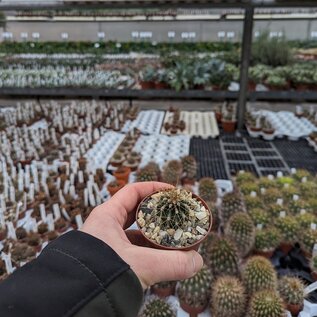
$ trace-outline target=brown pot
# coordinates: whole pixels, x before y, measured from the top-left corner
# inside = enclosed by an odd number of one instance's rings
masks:
[[[263,129],[261,127],[249,126],[248,125],[249,130],[253,132],[259,132]]]
[[[207,304],[203,306],[197,307],[193,307],[183,301],[180,301],[180,305],[183,310],[188,313],[190,317],[196,317],[206,309],[207,305]]]
[[[198,84],[194,86],[194,89],[197,90],[204,90],[205,88],[206,87],[202,84]]]
[[[170,88],[169,84],[162,82],[155,82],[155,89],[160,89],[160,90],[164,89],[168,89]]]
[[[225,132],[233,133],[235,131],[236,125],[236,121],[228,121],[222,120],[222,127]]]
[[[121,160],[123,161],[110,161],[110,164],[115,167],[119,167],[122,166],[122,165],[124,161],[124,159]]]
[[[293,246],[292,244],[288,243],[286,243],[282,242],[279,247],[282,252],[286,255],[287,254],[292,250]]]
[[[156,191],[148,195],[139,203],[136,214],[136,223],[139,229],[143,236],[150,246],[156,249],[168,250],[172,250],[185,251],[194,250],[198,251],[200,244],[207,238],[209,233],[210,233],[212,226],[212,214],[206,202],[196,194],[192,193],[192,197],[200,201],[205,208],[209,211],[210,219],[209,218],[210,225],[206,234],[202,239],[189,246],[185,247],[181,247],[177,248],[177,247],[164,246],[157,243],[145,236],[139,225],[138,221],[138,216],[140,208],[140,207],[145,200],[146,200],[154,194],[159,192],[160,191]]]
[[[291,304],[287,304],[287,309],[291,312],[292,316],[296,316],[297,317],[300,311],[302,311],[303,307],[303,305],[297,305]]]
[[[220,124],[222,119],[222,113],[220,112],[215,112],[216,120],[218,124]]]
[[[151,293],[156,295],[160,297],[161,298],[165,298],[169,296],[171,296],[175,294],[176,282],[175,285],[167,288],[151,287]]]
[[[131,170],[130,168],[125,166],[121,166],[120,168],[113,172],[113,176],[118,180],[120,180],[124,181],[125,184],[127,184],[129,180],[129,177]]]
[[[107,189],[110,194],[110,196],[112,196],[121,189],[125,186],[125,185],[124,181],[121,180],[117,180],[118,186],[114,187],[107,185]]]
[[[310,85],[308,84],[295,84],[296,90],[299,91],[306,91],[310,90]]]
[[[140,81],[140,84],[141,88],[146,90],[147,89],[155,89],[155,82],[149,81],[151,82]]]

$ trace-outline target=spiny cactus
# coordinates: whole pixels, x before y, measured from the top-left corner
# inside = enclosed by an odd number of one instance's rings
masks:
[[[136,178],[137,182],[155,181],[159,180],[157,174],[153,170],[146,167],[143,168],[138,170],[136,174]]]
[[[296,216],[296,219],[300,227],[304,229],[309,229],[312,223],[316,223],[317,225],[317,217],[314,215],[310,213],[307,212]]]
[[[291,216],[287,216],[285,217],[281,217],[277,219],[275,224],[278,229],[281,233],[282,237],[284,243],[293,244],[297,242],[297,237],[299,229],[299,225],[295,217]]]
[[[273,179],[274,180],[267,178],[269,177],[261,177],[260,179],[259,177],[258,184],[259,188],[263,188],[267,189],[270,188],[274,188],[278,187],[278,186],[277,182]]]
[[[270,189],[266,189],[265,193],[262,195],[263,199],[263,201],[267,206],[267,204],[271,204],[276,203],[277,199],[282,198],[282,194],[281,194],[280,190],[279,190],[275,188],[268,188]]]
[[[225,224],[233,214],[239,212],[244,212],[245,210],[244,204],[239,194],[232,192],[234,193],[229,193],[225,195],[224,196],[222,202],[222,209],[221,207],[222,214],[222,218],[224,222]]]
[[[225,275],[236,275],[240,272],[238,268],[239,264],[238,251],[235,244],[230,240],[226,238],[220,238],[214,240],[209,249],[209,251],[206,257],[206,264],[210,267],[212,271],[214,276]]]
[[[245,195],[250,195],[251,192],[255,192],[257,193],[259,192],[259,188],[256,182],[252,181],[254,182],[244,183],[242,183],[239,187],[240,191]]]
[[[240,317],[244,316],[245,310],[246,301],[245,290],[241,282],[237,278],[229,276],[224,276],[218,278],[213,286],[212,297],[212,303],[211,305],[213,317],[226,317],[231,316]]]
[[[193,181],[196,177],[197,173],[197,163],[195,157],[188,155],[189,156],[185,156],[181,159],[184,173],[186,178],[193,179]]]
[[[149,169],[154,172],[155,172],[155,173],[158,177],[159,178],[161,171],[159,166],[156,162],[150,161],[150,162],[146,164],[145,168]]]
[[[199,196],[204,200],[208,202],[216,202],[217,198],[217,188],[215,183],[213,179],[211,178],[206,177],[201,179],[200,178],[198,192],[199,192]]]
[[[174,160],[167,162],[167,163],[164,167],[162,173],[162,181],[169,184],[174,185],[174,186],[180,183],[180,180],[182,172],[182,165],[180,161],[176,160]]]
[[[256,230],[254,247],[255,251],[260,252],[271,252],[275,250],[279,245],[281,241],[282,238],[280,233],[279,230],[274,227],[268,227],[270,228],[260,229]]]
[[[288,205],[288,209],[293,215],[297,215],[302,211],[300,210],[305,210],[309,212],[310,211],[310,207],[308,203],[306,201],[302,200],[291,200]]]
[[[265,226],[268,225],[271,220],[269,217],[268,212],[263,209],[259,208],[255,208],[248,211],[249,214],[255,226],[260,225],[262,225],[263,227],[267,227]]]
[[[214,242],[219,239],[219,237],[216,233],[212,232],[210,232],[204,241],[201,243],[198,251],[201,255],[204,261],[204,263],[208,264],[210,253],[211,252],[210,250]]]
[[[312,178],[312,176],[309,171],[308,171],[304,169],[298,169],[295,174],[292,175],[295,180],[299,182],[300,182],[304,179],[302,178],[307,178],[307,180],[313,179]]]
[[[248,313],[248,317],[286,317],[285,309],[284,304],[282,299],[275,291],[271,290],[264,290],[254,294],[250,301]]]
[[[212,230],[217,232],[220,224],[219,212],[217,207],[216,206],[213,202],[208,202],[207,200],[206,204],[207,202],[208,207],[211,212],[212,218]]]
[[[284,177],[278,177],[276,181],[280,188],[286,187],[285,186],[286,184],[290,186],[291,185],[294,183],[294,179],[290,177],[286,176],[282,176]]]
[[[192,277],[184,280],[179,283],[177,290],[177,294],[182,306],[182,302],[183,302],[192,307],[200,308],[201,307],[206,307],[209,301],[211,294],[211,289],[212,275],[210,269],[204,267]]]
[[[287,186],[289,187],[283,187],[281,190],[283,197],[285,200],[289,200],[293,198],[294,195],[298,195],[300,193],[299,189],[295,188],[297,187],[291,186]]]
[[[302,182],[298,185],[300,194],[300,196],[307,199],[309,198],[313,198],[317,196],[317,182],[309,181],[305,182]]]
[[[253,174],[249,172],[240,171],[236,177],[236,183],[240,185],[240,184],[247,183],[255,182],[256,178],[255,178],[254,174]]]
[[[278,204],[271,204],[267,206],[267,210],[270,216],[274,219],[278,218],[279,217],[281,212],[284,211],[287,213],[287,211],[288,211],[286,207]]]
[[[249,212],[250,209],[258,208],[262,208],[263,206],[262,199],[258,196],[256,196],[254,197],[249,195],[244,197],[244,200],[246,208]]]
[[[176,309],[171,306],[168,302],[155,296],[151,296],[145,303],[139,315],[139,317],[176,317],[177,313]]]
[[[231,216],[226,226],[225,231],[226,235],[234,242],[235,242],[238,249],[239,253],[242,257],[246,256],[251,250],[253,246],[255,237],[255,228],[252,220],[247,213],[238,212]]]
[[[255,256],[250,258],[249,258],[243,270],[242,275],[243,281],[249,295],[251,295],[256,292],[264,289],[271,290],[275,290],[277,287],[277,275],[275,270],[273,266],[269,260],[261,256]]]
[[[299,241],[301,248],[307,255],[311,255],[313,250],[314,245],[317,243],[317,230],[309,229],[307,230],[301,231],[301,232],[298,236]]]
[[[299,278],[295,277],[284,276],[279,279],[278,288],[280,294],[282,298],[287,305],[297,305],[302,306],[304,301],[305,294],[304,290],[305,286],[304,284]]]

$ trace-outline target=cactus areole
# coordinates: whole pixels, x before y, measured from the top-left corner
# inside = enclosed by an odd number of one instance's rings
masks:
[[[206,203],[198,196],[186,190],[173,188],[152,193],[143,199],[139,205],[136,215],[137,224],[145,238],[149,241],[150,245],[156,248],[165,249],[181,249],[183,250],[198,249],[199,245],[207,236],[211,229],[212,221],[211,213]]]

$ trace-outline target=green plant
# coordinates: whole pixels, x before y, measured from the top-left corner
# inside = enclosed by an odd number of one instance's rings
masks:
[[[5,29],[6,23],[6,16],[3,11],[0,11],[0,27]]]
[[[277,199],[281,198],[282,196],[279,190],[275,188],[268,188],[262,196],[263,197],[263,201],[266,205],[268,204],[272,204],[277,202]]]
[[[259,192],[259,188],[257,184],[258,183],[252,182],[247,182],[249,183],[244,183],[240,184],[239,188],[241,192],[245,195],[250,195],[251,192],[255,192],[257,193]]]
[[[197,164],[196,160],[194,156],[189,155],[187,156],[182,157],[181,162],[182,162],[183,170],[184,173],[186,178],[193,179],[195,179],[197,174]]]
[[[248,317],[284,317],[286,316],[284,304],[282,298],[273,290],[263,290],[265,291],[260,291],[254,294],[249,304]]]
[[[247,262],[242,273],[242,278],[247,291],[249,295],[251,295],[256,292],[262,290],[276,290],[277,286],[277,275],[275,270],[273,266],[269,260],[261,256],[255,256],[250,258],[249,258]]]
[[[251,196],[249,195],[244,197],[244,201],[246,208],[248,211],[256,208],[263,208],[263,203],[260,197],[258,196]]]
[[[256,177],[252,173],[243,171],[239,171],[239,172],[236,177],[236,183],[239,185],[246,183],[251,183],[256,181]]]
[[[136,181],[139,182],[156,181],[158,180],[158,177],[156,173],[152,169],[145,167],[143,168],[138,170],[136,174]]]
[[[139,315],[137,316],[142,317],[176,317],[177,313],[176,309],[173,307],[166,301],[155,296],[151,296],[145,303]]]
[[[206,264],[210,267],[212,271],[214,276],[225,275],[237,275],[239,272],[239,267],[238,269],[239,264],[238,251],[235,244],[230,240],[226,238],[220,238],[218,239],[214,239],[206,255]]]
[[[305,182],[301,182],[298,186],[299,190],[299,195],[304,198],[308,199],[316,197],[317,189],[317,182],[309,181]]]
[[[257,84],[259,84],[263,83],[269,74],[270,73],[270,69],[268,66],[260,64],[258,64],[249,68],[249,79],[253,82]]]
[[[312,177],[311,173],[308,171],[304,169],[297,169],[299,170],[295,170],[297,171],[292,175],[295,180],[299,182],[301,182],[305,177],[308,180],[310,180]]]
[[[217,188],[215,183],[213,179],[208,177],[206,177],[201,179],[200,178],[198,192],[199,192],[199,196],[204,200],[210,202],[216,202],[217,198]]]
[[[260,188],[264,188],[266,189],[270,188],[274,188],[278,187],[278,185],[276,181],[274,179],[272,180],[267,177],[260,177],[258,181],[258,184]]]
[[[288,216],[284,217],[280,217],[277,219],[275,224],[278,229],[281,233],[283,240],[284,243],[290,244],[294,244],[297,242],[297,238],[299,231],[299,225],[295,217],[291,216]]]
[[[225,229],[225,233],[236,245],[239,252],[242,257],[244,257],[250,252],[253,247],[255,236],[255,228],[252,220],[248,214],[243,212],[239,212],[232,215],[229,220],[227,224]]]
[[[317,223],[317,217],[310,213],[306,212],[296,216],[296,219],[299,225],[302,229],[309,229],[312,223]]]
[[[278,204],[274,204],[274,203],[267,206],[267,210],[270,216],[274,219],[278,218],[280,215],[282,211],[288,212],[287,211],[287,209],[283,206]]]
[[[291,185],[287,185],[289,186],[285,186],[281,189],[283,196],[284,199],[285,197],[285,200],[289,200],[293,198],[294,195],[298,195],[299,193],[299,191],[295,186]]]
[[[204,307],[208,304],[211,294],[211,289],[212,275],[210,269],[204,267],[192,277],[179,282],[179,285],[177,289],[177,294],[181,303],[183,302],[192,307],[198,307],[196,308]]]
[[[277,178],[277,180],[276,181],[279,186],[283,188],[286,184],[291,185],[294,183],[294,179],[290,177],[286,176],[281,177]]]
[[[169,75],[168,73],[169,81],[170,82],[168,82],[171,87],[177,91],[179,91],[183,89],[189,89],[191,86],[192,77],[193,75],[192,70],[193,70],[191,66],[188,61],[176,61],[174,67],[169,69]]]
[[[172,160],[168,162],[167,163],[164,167],[162,173],[162,180],[163,182],[171,184],[175,186],[176,185],[180,182],[180,180],[182,172],[182,164],[180,161],[176,160]]]
[[[308,203],[304,200],[301,199],[297,200],[291,200],[288,205],[288,209],[293,215],[297,215],[302,211],[300,210],[310,211],[310,207]]]
[[[220,60],[215,59],[211,61],[207,64],[208,73],[209,71],[210,75],[210,84],[218,88],[226,90],[233,78],[232,74],[228,73],[225,66],[226,64]]]
[[[223,196],[222,205],[222,217],[225,224],[233,214],[239,212],[244,212],[245,210],[244,205],[242,199],[239,194],[238,194],[234,192],[232,193],[228,193]]]
[[[302,231],[300,235],[298,237],[301,249],[308,255],[311,255],[315,244],[317,243],[317,230],[311,229],[303,231]]]
[[[150,82],[155,81],[157,77],[157,73],[156,69],[152,66],[147,66],[141,71],[139,75],[141,80],[145,82]]]
[[[213,316],[218,317],[226,317],[231,316],[240,317],[244,316],[246,301],[245,291],[244,287],[241,282],[237,278],[229,276],[224,276],[218,278],[213,286],[211,307]]]
[[[279,279],[278,288],[280,294],[282,298],[287,305],[296,305],[303,306],[305,295],[304,289],[305,287],[304,283],[299,279],[300,278],[295,277],[284,276]]]
[[[287,86],[287,82],[286,78],[273,72],[270,72],[272,73],[268,75],[265,81],[266,84],[273,87],[281,88],[285,88]]]
[[[250,216],[253,221],[255,226],[260,225],[261,225],[264,227],[266,227],[269,223],[271,220],[266,210],[265,210],[261,208],[253,208],[255,209],[248,210],[248,212]]]
[[[214,242],[219,239],[219,237],[216,233],[212,232],[210,232],[204,241],[201,243],[198,251],[201,255],[205,263],[209,266],[209,256],[211,252],[210,250]]]
[[[256,230],[254,247],[255,251],[260,252],[271,252],[275,250],[279,245],[282,240],[282,237],[278,229],[277,229],[273,227],[269,227],[260,230]]]

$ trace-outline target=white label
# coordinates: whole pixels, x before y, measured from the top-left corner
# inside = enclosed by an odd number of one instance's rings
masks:
[[[69,180],[66,180],[64,184],[64,188],[63,191],[65,195],[67,194],[69,190],[70,182]]]
[[[277,177],[279,178],[283,177],[283,173],[280,171],[277,172]]]
[[[46,215],[45,206],[44,204],[40,204],[40,212],[41,218],[43,222],[46,222]]]
[[[302,215],[306,214],[306,210],[305,209],[301,209],[300,211],[300,215]]]
[[[299,200],[299,196],[295,194],[294,196],[293,194],[293,201],[298,201]]]
[[[262,187],[261,186],[260,191],[262,195],[265,194],[266,190],[267,189]]]
[[[12,239],[17,240],[16,233],[12,222],[7,222],[7,228],[8,230],[7,237]]]
[[[83,183],[84,181],[83,171],[80,170],[78,173],[78,177],[79,183]]]
[[[258,194],[254,191],[253,190],[250,194],[251,197],[256,197],[257,195]]]
[[[280,205],[281,207],[283,204],[283,199],[282,198],[278,198],[276,202],[276,204]]]
[[[54,220],[53,221],[53,216],[50,212],[50,214],[48,214],[46,220],[47,218],[48,230],[50,231],[54,231],[55,227]]]
[[[312,230],[316,230],[316,224],[315,223],[311,223],[311,226],[310,226]]]
[[[61,214],[59,205],[58,204],[54,204],[53,207],[53,211],[55,220],[59,219],[60,217],[61,219]]]
[[[263,224],[257,224],[257,229],[262,230],[263,228]]]
[[[79,214],[75,216],[75,218],[78,230],[79,229],[81,229],[83,225],[83,221],[81,215]]]
[[[274,180],[274,176],[272,175],[268,175],[268,179],[270,180]]]
[[[302,183],[306,183],[307,181],[307,177],[303,177],[301,181]]]
[[[284,186],[284,188],[289,188],[289,184],[287,183],[285,183]]]
[[[279,215],[280,218],[285,218],[286,214],[286,212],[285,211],[281,211]]]
[[[296,174],[297,171],[296,168],[291,168],[291,174]]]

